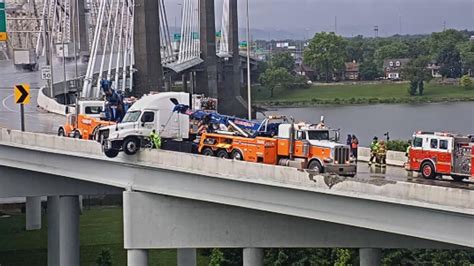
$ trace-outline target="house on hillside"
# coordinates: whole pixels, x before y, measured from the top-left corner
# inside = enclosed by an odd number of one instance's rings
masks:
[[[401,70],[405,64],[406,65],[410,60],[411,59],[405,58],[401,59],[386,59],[383,64],[384,72],[385,79],[394,80],[402,79],[401,78]]]
[[[312,81],[314,81],[318,78],[317,76],[317,72],[312,68],[304,64],[297,64],[294,71],[297,75],[303,76],[307,78]]]
[[[351,62],[346,62],[345,65],[344,76],[344,80],[354,81],[359,80],[360,80],[360,70],[359,72],[360,64],[355,61]]]
[[[428,63],[427,69],[431,71],[431,74],[433,78],[440,78],[443,76],[440,73],[440,67],[437,62],[433,61],[432,61]]]

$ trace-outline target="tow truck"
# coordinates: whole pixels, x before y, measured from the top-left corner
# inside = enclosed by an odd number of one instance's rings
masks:
[[[408,151],[408,161],[405,166],[408,171],[419,172],[425,179],[433,179],[439,176],[445,175],[449,175],[456,181],[462,181],[465,179],[473,179],[474,175],[474,169],[472,166],[474,162],[474,144],[472,136],[462,135],[444,132],[434,132],[418,131],[413,136],[412,145]]]
[[[90,140],[96,140],[98,135],[98,130],[102,127],[109,126],[116,123],[112,121],[108,121],[105,117],[104,113],[105,107],[105,102],[101,100],[87,100],[85,99],[78,102],[75,112],[66,115],[66,124],[60,126],[58,130],[58,136],[62,136]]]

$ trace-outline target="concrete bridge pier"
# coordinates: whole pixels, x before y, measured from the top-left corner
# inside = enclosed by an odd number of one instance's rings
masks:
[[[359,251],[360,262],[360,266],[377,266],[381,265],[381,249],[373,248],[361,248]]]
[[[196,266],[197,264],[197,254],[196,249],[192,248],[182,248],[177,250],[177,266]]]
[[[42,224],[41,217],[41,197],[37,196],[35,197],[27,197],[26,200],[25,208],[26,214],[26,230],[28,231],[33,230],[37,230],[41,229]]]
[[[65,265],[76,266],[80,266],[79,223],[79,201],[78,196],[49,196],[48,201],[48,266]]]
[[[127,250],[127,265],[130,266],[147,266],[148,264],[148,260],[149,256],[148,250]]]
[[[263,266],[263,260],[264,256],[262,248],[244,248],[243,251],[243,266]]]

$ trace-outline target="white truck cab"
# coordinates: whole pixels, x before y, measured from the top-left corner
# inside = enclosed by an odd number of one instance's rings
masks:
[[[129,108],[121,123],[116,125],[102,128],[100,131],[101,140],[105,154],[109,157],[116,157],[120,151],[124,151],[127,155],[133,155],[146,143],[148,138],[154,129],[162,139],[184,140],[189,138],[190,126],[190,119],[188,115],[173,112],[175,105],[173,101],[186,105],[190,104],[190,98],[188,93],[178,92],[165,92],[152,95],[144,96]]]

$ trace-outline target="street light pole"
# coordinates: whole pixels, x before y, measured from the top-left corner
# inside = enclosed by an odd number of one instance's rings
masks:
[[[248,119],[252,121],[252,117],[251,96],[251,79],[250,58],[250,29],[249,8],[249,0],[247,0],[246,3],[246,7],[247,33],[247,80],[248,100]]]

